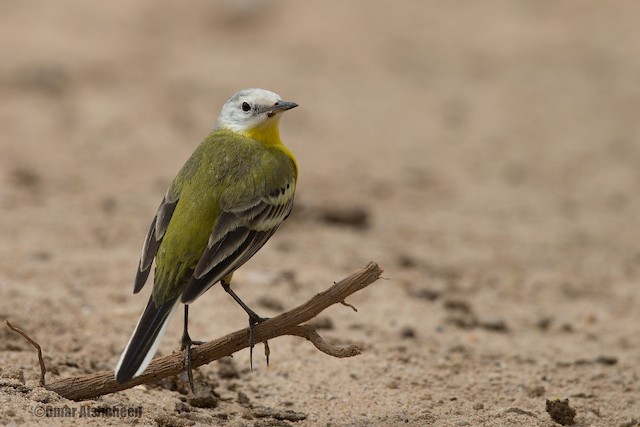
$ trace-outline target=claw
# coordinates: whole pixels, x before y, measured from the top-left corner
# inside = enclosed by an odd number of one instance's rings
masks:
[[[256,313],[249,309],[250,313],[249,313],[249,333],[250,355],[250,369],[252,372],[253,368],[252,359],[253,349],[255,345],[254,336],[254,329],[256,325],[268,319],[269,318],[264,318],[257,315]],[[268,363],[268,354],[267,356],[267,365]]]
[[[182,338],[181,343],[181,350],[185,350],[185,371],[186,371],[190,388],[193,394],[195,394],[195,390],[191,366],[191,351],[193,345],[200,345],[204,343],[203,341],[193,341],[190,337],[188,333],[188,305],[185,305],[184,320],[184,329]]]
[[[224,279],[220,282],[226,292],[233,297],[233,298],[243,309],[247,313],[249,317],[249,335],[250,357],[250,369],[253,370],[252,358],[254,345],[255,345],[254,336],[254,326],[264,321],[270,319],[268,318],[259,316],[243,302],[231,288],[229,282]],[[267,359],[267,367],[269,362],[269,353],[268,344],[265,340],[265,355]]]
[[[191,346],[190,344],[186,346],[185,357],[185,369],[187,373],[188,380],[190,388],[192,393],[195,394],[195,387],[194,387],[192,371],[191,366]]]

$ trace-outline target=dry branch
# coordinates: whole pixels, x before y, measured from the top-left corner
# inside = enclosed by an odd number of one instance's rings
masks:
[[[17,333],[27,340],[28,342],[36,348],[38,354],[38,358],[40,366],[41,373],[39,382],[40,386],[45,386],[45,379],[46,369],[43,358],[41,346],[26,333],[19,328],[15,327],[9,320],[5,320],[5,324],[13,331]]]
[[[344,347],[331,345],[324,341],[312,326],[300,324],[309,321],[331,305],[343,302],[349,296],[376,281],[383,272],[375,262],[369,264],[303,304],[289,311],[258,324],[255,328],[254,337],[256,343],[261,342],[285,335],[301,336],[312,342],[318,350],[335,357],[351,357],[360,353],[361,349],[354,345]],[[133,379],[124,385],[115,382],[113,371],[102,372],[63,379],[49,384],[47,388],[70,400],[84,400],[126,389],[173,375],[177,375],[184,371],[184,353],[180,351],[153,361],[142,375]],[[248,346],[249,332],[247,328],[192,348],[191,364],[194,368],[232,354]]]

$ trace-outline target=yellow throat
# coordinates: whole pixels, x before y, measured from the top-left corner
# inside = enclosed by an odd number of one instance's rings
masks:
[[[255,140],[266,146],[272,146],[283,145],[283,144],[280,138],[279,129],[279,125],[280,117],[278,116],[266,121],[251,129],[240,132],[245,136]]]

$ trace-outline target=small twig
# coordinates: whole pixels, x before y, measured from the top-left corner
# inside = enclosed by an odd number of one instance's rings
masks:
[[[300,325],[313,318],[331,305],[342,302],[349,296],[376,281],[383,272],[376,263],[370,261],[368,265],[344,279],[325,291],[315,296],[305,303],[287,312],[264,321],[255,326],[254,335],[255,343],[264,342],[279,336],[292,335],[304,337],[313,343],[320,351],[335,357],[350,357],[360,353],[361,349],[356,346],[337,347],[326,343],[310,325]],[[140,384],[147,383],[184,372],[184,352],[175,352],[170,355],[153,360],[144,373],[125,384],[119,384],[115,382],[113,371],[108,371],[68,378],[53,382],[47,388],[71,400],[81,400],[93,398],[110,393],[131,388]],[[192,348],[191,361],[192,369],[230,355],[249,346],[249,332],[247,328]]]
[[[362,350],[359,346],[355,345],[343,346],[337,346],[329,344],[321,337],[313,326],[309,325],[300,325],[291,329],[288,333],[290,335],[296,335],[305,338],[311,342],[317,349],[326,354],[334,357],[341,358],[352,357],[361,354]]]
[[[24,338],[32,345],[37,349],[40,368],[41,373],[39,382],[40,386],[45,386],[45,379],[46,369],[43,358],[41,346],[34,340],[25,332],[18,328],[12,325],[9,320],[5,320],[5,324],[9,327],[8,328],[22,336]]]
[[[347,303],[343,300],[344,301],[340,301],[339,303],[347,307],[350,307],[354,312],[358,312],[358,311],[355,306],[351,305],[352,304]]]

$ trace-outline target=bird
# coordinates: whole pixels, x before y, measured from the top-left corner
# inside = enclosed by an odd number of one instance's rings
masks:
[[[186,162],[168,188],[152,221],[144,242],[134,283],[134,295],[143,288],[155,263],[151,296],[115,368],[115,382],[122,384],[143,373],[151,361],[172,315],[182,302],[184,306],[184,325],[181,350],[185,350],[185,367],[192,392],[194,388],[190,364],[191,347],[202,342],[191,340],[188,331],[188,306],[218,282],[249,315],[249,343],[252,357],[254,326],[267,318],[260,317],[243,302],[230,286],[233,273],[244,264],[266,243],[292,211],[298,173],[297,161],[293,154],[282,142],[279,133],[279,124],[282,113],[298,106],[295,102],[285,101],[276,93],[257,88],[239,90],[225,102],[212,129]]]

